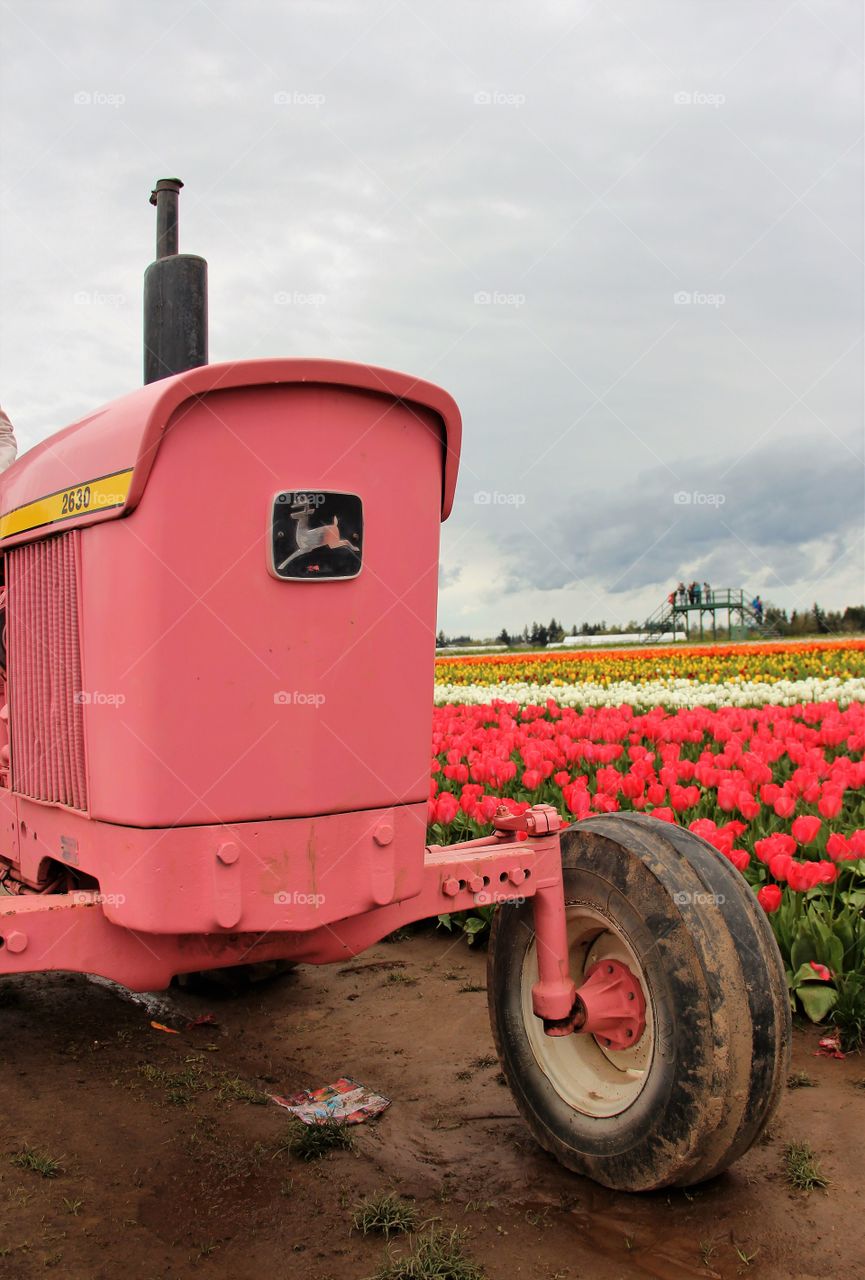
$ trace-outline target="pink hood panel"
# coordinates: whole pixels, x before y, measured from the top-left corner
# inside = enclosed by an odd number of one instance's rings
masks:
[[[441,518],[446,519],[452,508],[460,454],[461,418],[455,401],[441,388],[405,374],[365,365],[321,359],[266,359],[203,366],[145,386],[107,405],[30,449],[4,474],[0,488],[0,539],[6,548],[52,532],[105,520],[132,511],[139,501],[168,424],[179,408],[210,393],[243,387],[299,383],[346,386],[433,411],[442,421],[443,475]]]

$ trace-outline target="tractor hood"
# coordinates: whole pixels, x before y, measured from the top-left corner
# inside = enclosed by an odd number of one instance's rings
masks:
[[[286,359],[247,361],[203,366],[150,384],[110,403],[30,449],[0,479],[0,545],[6,548],[52,532],[122,516],[133,509],[141,497],[165,431],[175,414],[187,402],[217,391],[257,386],[299,383],[344,386],[433,411],[441,419],[443,456],[442,519],[446,519],[452,507],[460,453],[461,419],[455,400],[439,387],[400,373],[371,366],[317,359]]]

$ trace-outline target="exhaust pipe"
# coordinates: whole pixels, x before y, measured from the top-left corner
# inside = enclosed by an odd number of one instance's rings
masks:
[[[157,216],[156,260],[146,270],[144,280],[144,384],[149,383],[208,363],[207,277],[207,262],[199,256],[179,253],[179,193],[183,183],[177,178],[159,179],[150,196],[150,203],[156,206]]]

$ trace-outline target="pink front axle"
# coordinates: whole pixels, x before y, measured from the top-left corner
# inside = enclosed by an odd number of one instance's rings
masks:
[[[214,847],[219,871],[210,890],[213,924],[161,932],[126,922],[127,904],[123,895],[93,891],[39,894],[25,891],[14,897],[0,897],[0,975],[55,970],[101,974],[139,991],[164,988],[175,974],[278,958],[318,964],[349,959],[403,925],[445,913],[532,899],[539,975],[532,991],[532,1008],[548,1035],[594,1034],[609,1048],[631,1047],[642,1033],[643,1003],[639,985],[623,964],[602,980],[592,975],[578,992],[570,973],[558,812],[549,805],[537,805],[518,816],[503,807],[494,817],[494,835],[446,847],[428,846],[417,877],[404,877],[408,895],[389,901],[381,885],[382,905],[363,908],[334,920],[328,912],[330,894],[303,895],[306,927],[290,927],[296,893],[274,892],[272,883],[233,875],[229,913],[222,881],[241,868],[244,852],[224,840]],[[373,839],[396,860],[407,837],[398,822],[373,824]],[[196,887],[195,904],[207,903],[207,880],[192,877],[193,860],[188,860],[187,879]],[[163,910],[180,925],[186,899],[175,905],[169,899]],[[330,882],[323,874],[319,885],[330,890]]]

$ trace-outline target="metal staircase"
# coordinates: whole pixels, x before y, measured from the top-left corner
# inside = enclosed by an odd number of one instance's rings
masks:
[[[668,636],[684,630],[689,640],[695,636],[701,639],[709,636],[716,638],[719,627],[727,631],[732,639],[737,629],[741,631],[741,637],[779,638],[779,632],[754,610],[743,589],[720,588],[711,590],[693,602],[687,596],[682,601],[677,593],[673,605],[666,598],[643,624],[644,643],[660,643]]]

